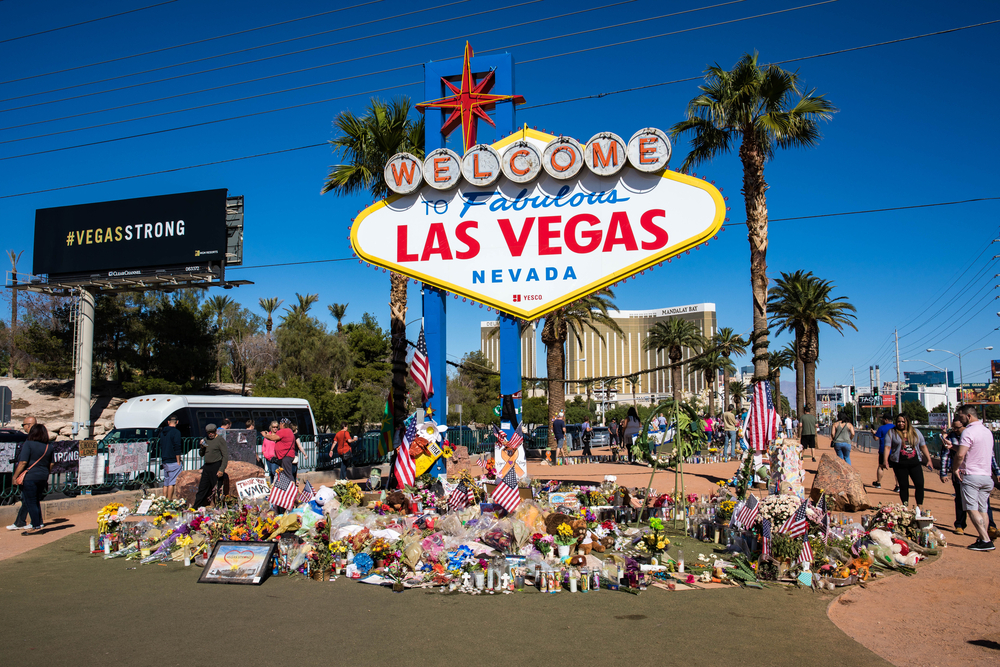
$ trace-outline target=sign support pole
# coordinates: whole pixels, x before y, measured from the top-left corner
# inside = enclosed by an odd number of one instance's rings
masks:
[[[74,419],[74,433],[77,439],[84,440],[90,439],[92,430],[90,417],[92,365],[95,308],[93,294],[81,288],[76,327],[75,372]]]

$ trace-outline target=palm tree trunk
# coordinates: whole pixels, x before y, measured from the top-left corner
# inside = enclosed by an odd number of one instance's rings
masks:
[[[813,414],[817,414],[815,378],[815,361],[808,361],[804,363],[805,403],[809,405]]]
[[[402,424],[406,417],[406,387],[405,383],[406,373],[406,351],[407,347],[405,325],[407,309],[407,289],[408,277],[395,273],[390,273],[391,350],[392,370],[392,387],[394,412],[393,419],[395,424]]]
[[[775,369],[774,372],[775,402],[775,406],[778,413],[781,414],[781,402],[780,379],[781,372],[780,369]]]
[[[706,372],[705,376],[706,384],[709,394],[709,414],[714,417],[716,413],[715,408],[714,376],[717,372],[713,371],[710,373]]]
[[[671,365],[672,394],[675,404],[679,405],[681,394],[681,368],[678,362],[681,362],[682,354],[680,348],[676,348],[676,352],[672,348],[668,353],[668,359]]]
[[[767,288],[768,284],[766,255],[768,242],[768,216],[766,200],[767,185],[763,175],[765,157],[761,147],[755,139],[752,128],[745,128],[739,155],[743,166],[743,189],[748,229],[748,239],[750,246],[750,267],[753,304],[753,332],[751,336],[754,370],[754,381],[768,378],[768,351]]]
[[[723,409],[726,410],[730,404],[729,389],[729,383],[728,370],[723,369],[723,384],[724,404]],[[728,355],[725,357],[728,359]]]
[[[546,317],[541,338],[547,349],[546,361],[547,373],[548,415],[549,424],[547,445],[549,449],[555,447],[555,437],[551,425],[558,415],[565,407],[565,382],[564,377],[565,359],[564,342],[566,335],[565,325],[559,316],[554,317]]]
[[[795,362],[796,384],[796,406],[797,412],[802,413],[803,407],[805,401],[804,386],[804,364],[798,357]]]

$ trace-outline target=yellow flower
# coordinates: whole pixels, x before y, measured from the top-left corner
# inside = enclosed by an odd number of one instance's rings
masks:
[[[563,523],[559,525],[557,530],[558,534],[563,537],[570,537],[573,535],[573,531],[569,524]]]

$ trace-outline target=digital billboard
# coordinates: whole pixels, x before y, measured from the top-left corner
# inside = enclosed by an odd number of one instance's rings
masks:
[[[70,276],[99,274],[103,277],[113,278],[142,273],[146,268],[222,263],[226,256],[227,240],[227,189],[201,191],[42,209],[36,210],[33,267],[34,275]]]

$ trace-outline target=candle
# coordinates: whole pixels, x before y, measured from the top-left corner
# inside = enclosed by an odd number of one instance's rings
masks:
[[[96,537],[91,535],[90,540],[90,552],[92,553],[96,551]]]
[[[104,552],[105,556],[111,555],[110,554],[110,540],[105,539],[104,544]]]

